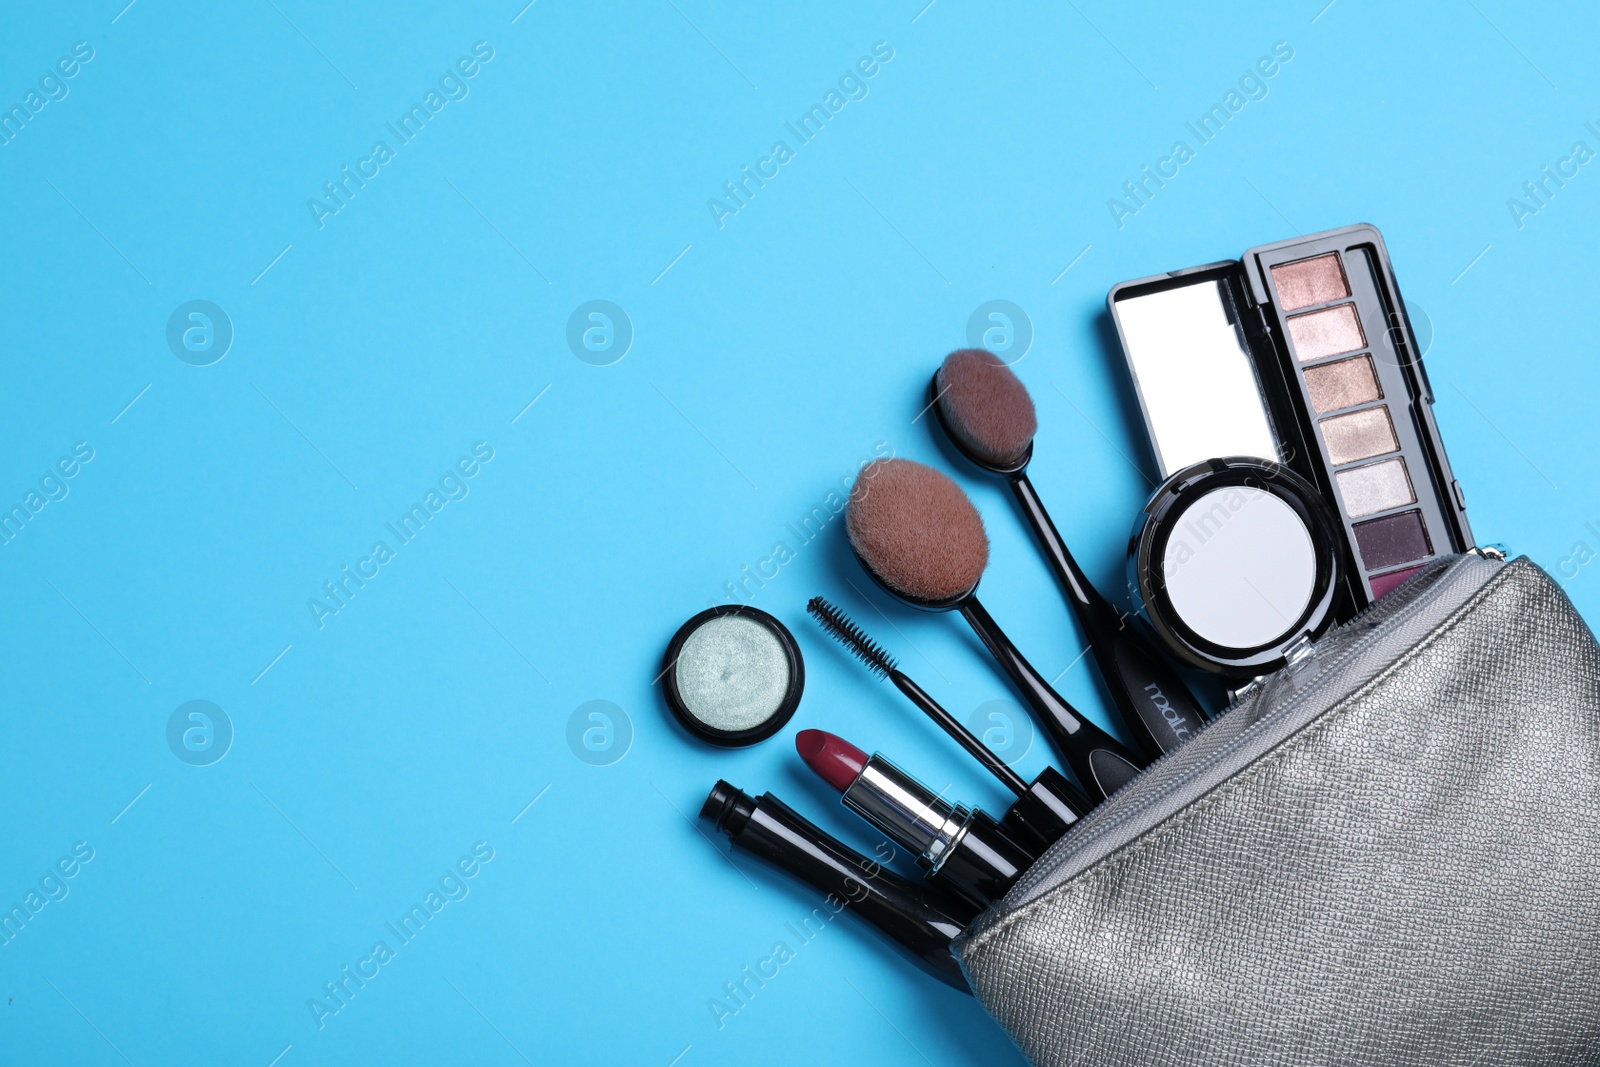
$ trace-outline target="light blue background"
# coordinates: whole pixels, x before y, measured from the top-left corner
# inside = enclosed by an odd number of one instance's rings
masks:
[[[0,102],[9,109],[79,39],[96,55],[1,153],[1,500],[9,508],[78,440],[96,455],[0,554],[5,623],[0,903],[15,904],[77,840],[96,855],[0,954],[0,1063],[191,1063],[808,1064],[846,1047],[859,1063],[1016,1063],[1016,1054],[973,1002],[911,971],[848,918],[827,928],[719,1030],[708,1003],[816,903],[691,820],[714,779],[774,792],[865,849],[875,841],[796,767],[793,729],[828,726],[993,810],[998,787],[813,628],[801,609],[818,592],[838,600],[958,714],[1010,693],[957,619],[913,614],[869,592],[835,525],[804,547],[787,530],[878,447],[947,466],[919,410],[926,378],[982,301],[1010,299],[1028,311],[1036,338],[1017,368],[1040,408],[1035,481],[1077,556],[1106,590],[1120,588],[1122,543],[1148,486],[1102,301],[1113,282],[1238,255],[1251,245],[1363,220],[1383,229],[1413,313],[1430,323],[1437,412],[1480,542],[1502,541],[1563,575],[1580,609],[1600,605],[1600,566],[1578,566],[1574,543],[1600,550],[1593,269],[1600,230],[1600,164],[1589,163],[1519,229],[1506,202],[1600,123],[1595,14],[1572,5],[1456,0],[1397,8],[1365,0],[1193,5],[896,3],[719,6],[696,0],[609,5],[473,0],[430,12],[375,3],[100,1],[10,9],[0,41]],[[793,726],[766,745],[730,753],[689,742],[651,684],[672,630],[785,540],[797,553],[753,599],[791,624],[807,655],[809,687]],[[1000,485],[962,474],[994,541],[984,601],[1065,695],[1105,722],[1079,634]],[[469,888],[319,1031],[307,1004],[479,840],[495,850]],[[321,630],[305,605],[480,440],[495,458]],[[321,230],[306,205],[480,39],[495,58]],[[879,40],[895,57],[720,230],[705,203],[776,140]],[[1294,58],[1120,230],[1106,205],[1280,40]],[[167,716],[193,698],[224,707],[237,734],[224,760],[197,769],[166,747]],[[166,347],[167,316],[192,298],[223,306],[237,334],[220,363],[191,367]],[[596,368],[567,349],[567,316],[591,298],[626,308],[636,336],[621,362]],[[573,709],[600,698],[624,708],[635,736],[620,762],[590,767],[565,742]]]

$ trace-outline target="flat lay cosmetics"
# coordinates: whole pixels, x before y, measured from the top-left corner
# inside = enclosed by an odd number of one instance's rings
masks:
[[[1487,826],[1522,808],[1535,814],[1498,843],[1529,853],[1518,865],[1484,864],[1480,832],[1459,833],[1458,809],[1481,800],[1485,782],[1521,785],[1527,774],[1499,774],[1527,745],[1462,736],[1462,693],[1529,723],[1571,704],[1573,721],[1594,719],[1595,679],[1575,669],[1550,697],[1524,649],[1539,599],[1571,607],[1555,584],[1489,550],[1470,549],[1470,529],[1430,409],[1433,399],[1378,229],[1360,226],[1252,249],[1243,259],[1117,285],[1108,298],[1160,477],[1128,540],[1128,589],[1140,616],[1124,614],[1083,575],[1029,480],[1038,417],[1026,386],[1001,359],[981,348],[952,351],[932,377],[929,404],[954,450],[984,472],[1005,478],[1086,637],[1108,696],[1139,743],[1133,751],[1081,716],[1019,652],[977,599],[989,562],[989,537],[979,512],[951,477],[906,459],[879,459],[860,468],[844,510],[850,548],[874,583],[916,609],[960,612],[1022,697],[1076,781],[1048,765],[1029,782],[935,699],[837,605],[813,596],[805,611],[877,678],[884,678],[1004,787],[1011,803],[999,817],[948,799],[888,759],[821,729],[797,729],[794,752],[869,826],[888,860],[906,848],[926,878],[904,877],[823,831],[767,792],[755,798],[719,780],[700,810],[732,843],[825,895],[826,910],[854,912],[934,977],[975,996],[1032,1062],[1206,1062],[1235,1062],[1328,1029],[1326,1063],[1358,1032],[1365,1043],[1399,1033],[1387,1062],[1417,1059],[1407,1027],[1422,1016],[1437,1034],[1478,1026],[1487,987],[1466,967],[1442,975],[1430,962],[1462,941],[1454,901],[1476,895],[1491,912],[1509,898],[1495,887],[1516,876],[1541,892],[1545,797],[1478,802]],[[804,671],[795,637],[762,610],[729,605],[693,616],[667,648],[664,690],[678,722],[713,745],[751,744],[785,727],[800,700]],[[1301,981],[1292,1006],[1259,994],[1312,969],[1331,952],[1374,980],[1329,991]],[[1202,742],[1177,750],[1205,728],[1205,712],[1178,672],[1192,667],[1216,674],[1230,701]],[[1394,850],[1395,833],[1424,858],[1373,887],[1348,876]],[[1443,773],[1371,760],[1361,738],[1408,738],[1408,758],[1437,763]],[[1589,631],[1573,615],[1542,657],[1561,662]],[[1206,967],[1206,982],[1176,982],[1166,945]],[[1475,958],[1502,960],[1505,925],[1483,924]],[[1394,913],[1394,900],[1421,902],[1422,926]],[[1570,930],[1594,925],[1577,894]],[[1485,775],[1450,774],[1477,758]],[[1396,985],[1394,960],[1417,963]],[[1530,949],[1526,975],[1548,969]]]
[[[861,660],[872,674],[889,680],[1019,799],[1000,819],[1000,824],[1015,841],[1038,856],[1093,807],[1086,796],[1053,768],[1047,767],[1030,784],[1013,771],[959,721],[898,668],[893,658],[843,612],[821,597],[814,597],[806,608],[821,626]]]
[[[909,881],[830,836],[769,793],[754,799],[723,780],[716,782],[699,814],[727,836],[734,847],[751,853],[837,901],[888,936],[928,973],[957,989],[968,991],[967,983],[947,948],[960,933],[973,912],[930,886]]]
[[[1102,680],[1122,718],[1152,759],[1190,739],[1204,721],[1203,709],[1180,678],[1155,649],[1138,619],[1118,611],[1096,590],[1068,550],[1027,475],[1037,423],[1034,405],[1024,385],[999,357],[985,350],[965,349],[948,355],[930,383],[932,403],[945,432],[965,457],[982,469],[1006,477],[1088,640]]]
[[[710,608],[689,619],[670,640],[664,659],[662,679],[666,702],[677,720],[695,736],[718,746],[731,747],[753,744],[773,735],[789,721],[800,701],[804,683],[804,662],[792,634],[775,617],[745,604]]]
[[[878,459],[860,471],[847,503],[846,524],[851,546],[864,569],[883,589],[916,607],[937,611],[959,610],[1004,669],[1092,800],[1102,800],[1135,776],[1146,761],[1079,714],[1020,653],[977,600],[976,588],[988,561],[988,543],[980,516],[961,489],[947,476],[927,466],[903,459]]]
[[[966,348],[947,355],[930,383],[929,404],[956,453],[984,472],[1004,477],[1083,631],[1107,694],[1138,743],[1136,752],[1081,716],[1023,656],[977,599],[990,551],[982,516],[950,476],[908,459],[880,458],[861,468],[845,505],[845,531],[859,564],[882,590],[920,610],[960,613],[1010,679],[1077,781],[1048,766],[1029,782],[904,672],[891,654],[827,598],[812,597],[806,611],[874,675],[887,680],[1016,798],[1000,817],[949,801],[888,760],[821,729],[798,730],[796,753],[865,823],[914,856],[926,880],[907,879],[823,831],[768,793],[755,798],[719,780],[699,812],[740,850],[757,855],[871,924],[932,976],[968,992],[967,972],[992,1013],[997,999],[972,964],[970,945],[999,936],[1003,952],[1082,962],[1091,983],[1109,980],[1098,962],[1128,956],[1142,994],[1170,963],[1127,952],[1117,937],[1182,925],[1184,880],[1207,865],[1191,863],[1128,908],[1133,918],[1092,944],[1047,925],[1011,944],[998,924],[1083,903],[1049,888],[1057,875],[1108,886],[1091,910],[1110,908],[1178,843],[1195,838],[1172,814],[1206,804],[1226,809],[1236,777],[1262,777],[1272,799],[1282,792],[1277,745],[1299,740],[1251,699],[1306,717],[1334,694],[1323,677],[1375,685],[1350,648],[1396,654],[1394,629],[1447,569],[1464,583],[1489,579],[1440,557],[1468,552],[1472,534],[1431,413],[1433,397],[1380,234],[1367,225],[1252,248],[1242,259],[1115,285],[1108,298],[1160,479],[1128,539],[1129,589],[1138,617],[1120,611],[1079,568],[1030,481],[1038,414],[1023,382],[992,352]],[[672,637],[662,668],[663,693],[674,718],[693,735],[716,746],[750,745],[784,730],[798,708],[806,672],[795,637],[773,616],[743,604],[699,612]],[[1202,731],[1207,715],[1178,672],[1181,666],[1218,674],[1247,723],[1140,778],[1141,769]],[[1032,997],[1043,972],[990,974],[989,985]],[[1367,810],[1373,799],[1344,788],[1307,794]],[[1404,583],[1408,587],[1319,647],[1317,640]],[[1275,819],[1254,818],[1238,832],[1271,841]],[[1122,789],[1103,816],[1073,834],[1095,805]],[[1285,666],[1294,685],[1253,684]],[[1219,854],[1216,871],[1250,872]],[[1317,688],[1298,685],[1315,661]],[[1123,869],[1123,855],[1141,855],[1139,870]],[[1075,1005],[1082,983],[1059,994]]]
[[[949,803],[879,755],[870,756],[838,736],[810,728],[796,735],[796,749],[811,769],[841,793],[841,801],[892,840],[916,854],[932,883],[980,910],[1003,894],[1035,859],[1003,833],[998,823],[981,811]]]
[[[1161,478],[1218,457],[1254,457],[1287,467],[1315,488],[1332,513],[1341,561],[1334,617],[1342,622],[1403,581],[1430,559],[1464,551],[1472,545],[1461,489],[1451,472],[1432,412],[1433,394],[1381,235],[1374,227],[1358,225],[1250,249],[1241,260],[1178,271],[1113,286],[1108,298]],[[1237,662],[1213,669],[1242,670]]]

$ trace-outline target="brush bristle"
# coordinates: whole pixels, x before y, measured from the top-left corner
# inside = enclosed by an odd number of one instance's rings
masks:
[[[821,597],[814,597],[808,603],[807,610],[819,623],[823,629],[842,643],[860,659],[872,673],[885,678],[896,669],[896,661],[879,645],[875,642],[840,609]]]
[[[968,452],[997,467],[1009,467],[1024,459],[1037,430],[1036,410],[1025,386],[997,355],[982,349],[965,349],[952,352],[943,362],[937,376],[938,403],[949,431]]]
[[[987,564],[988,544],[980,515],[956,483],[937,470],[909,460],[893,458],[874,461],[862,470],[850,492],[846,525],[851,545],[870,570],[894,591],[915,600],[936,603],[960,598],[975,588]]]

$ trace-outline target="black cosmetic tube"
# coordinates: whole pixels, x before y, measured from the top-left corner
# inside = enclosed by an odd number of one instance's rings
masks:
[[[970,993],[970,987],[948,948],[972,916],[971,911],[928,886],[913,883],[854,850],[820,829],[768,792],[755,799],[724,781],[717,781],[699,814],[727,835],[734,846],[758,856],[815,889],[833,897],[891,939],[925,971],[954,988]]]

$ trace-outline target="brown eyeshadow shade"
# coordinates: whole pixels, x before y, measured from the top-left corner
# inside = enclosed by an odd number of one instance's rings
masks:
[[[1353,304],[1344,304],[1322,310],[1287,318],[1287,326],[1298,360],[1303,362],[1354,351],[1365,346],[1365,338]]]
[[[1424,558],[1431,554],[1431,546],[1419,511],[1413,510],[1357,524],[1353,528],[1364,565],[1368,570],[1376,570]]]
[[[1370,356],[1363,355],[1306,369],[1304,373],[1305,384],[1315,412],[1319,414],[1381,399],[1383,394],[1376,378]]]
[[[1320,256],[1272,267],[1271,271],[1282,309],[1289,311],[1348,297],[1351,293],[1337,253],[1328,253]]]
[[[1331,463],[1336,466],[1396,451],[1399,447],[1387,406],[1378,406],[1320,420],[1319,424]]]

